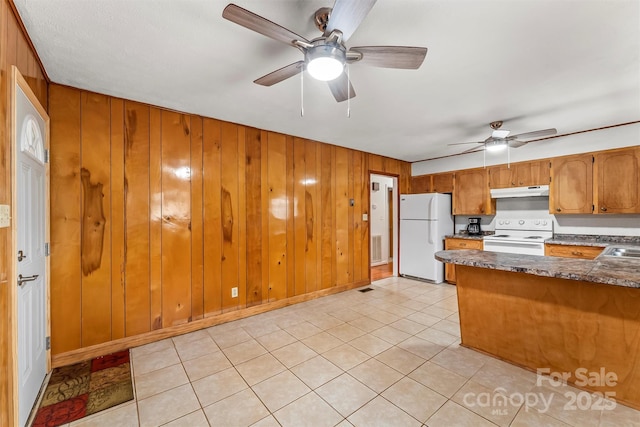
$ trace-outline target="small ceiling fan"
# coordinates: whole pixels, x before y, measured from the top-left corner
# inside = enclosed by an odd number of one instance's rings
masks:
[[[258,78],[254,83],[266,86],[270,86],[294,76],[305,70],[316,79],[326,81],[335,99],[339,102],[355,97],[355,92],[345,71],[345,64],[359,63],[385,68],[418,69],[423,62],[428,48],[400,46],[366,46],[347,48],[345,43],[353,34],[374,5],[377,0],[336,0],[332,8],[322,8],[315,12],[315,24],[323,34],[319,37],[309,40],[277,24],[234,4],[227,5],[222,14],[224,18],[268,37],[299,49],[304,55],[304,60],[298,61]]]
[[[518,148],[532,141],[522,141],[522,139],[538,138],[557,134],[557,130],[553,128],[535,131],[514,135],[510,135],[510,131],[500,129],[503,123],[502,121],[495,121],[490,123],[490,126],[493,130],[492,135],[483,141],[458,143],[447,144],[449,145],[482,144],[482,148],[476,146],[462,152],[459,154],[463,154],[482,149],[489,151],[500,151],[506,148]]]

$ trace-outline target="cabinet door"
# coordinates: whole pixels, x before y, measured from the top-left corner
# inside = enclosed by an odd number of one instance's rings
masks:
[[[466,249],[476,249],[483,250],[483,241],[481,240],[462,239],[454,238],[446,238],[445,241],[445,250]],[[449,283],[456,284],[456,273],[455,264],[447,263],[445,265],[445,280]]]
[[[591,213],[593,208],[592,185],[592,174],[593,158],[591,154],[583,154],[579,155],[560,157],[552,159],[550,173],[551,177],[549,206],[551,214],[568,214]]]
[[[511,187],[515,185],[515,175],[514,170],[515,166],[509,167],[506,165],[498,165],[500,166],[495,166],[488,169],[489,188],[507,188]]]
[[[550,164],[549,160],[539,160],[541,161],[536,161],[521,163],[517,164],[515,168],[515,178],[512,182],[513,185],[518,186],[524,186],[547,185],[549,184],[550,170]]]
[[[431,186],[431,182],[432,176],[430,175],[420,175],[418,176],[413,176],[411,179],[411,193],[416,194],[427,193],[432,192]]]
[[[454,191],[453,195],[454,203],[453,215],[484,215],[493,214],[495,210],[495,201],[489,198],[489,194],[487,182],[487,174],[485,169],[481,168],[458,171],[455,173],[454,182]]]
[[[594,196],[596,202],[595,213],[640,213],[640,182],[639,175],[640,147],[597,153],[594,162],[594,174],[596,181]]]
[[[446,173],[440,173],[432,175],[432,191],[439,193],[453,193],[453,186],[454,176],[453,172],[448,172]]]

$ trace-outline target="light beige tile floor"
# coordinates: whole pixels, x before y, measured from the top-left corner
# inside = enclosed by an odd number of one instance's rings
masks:
[[[560,388],[537,384],[535,374],[460,346],[460,337],[455,286],[432,284],[394,277],[372,283],[370,292],[348,291],[132,349],[132,365],[136,400],[74,422],[72,426],[334,426],[447,426],[555,426],[640,427],[640,412],[621,405],[608,409],[611,403],[598,405],[598,398],[565,385]],[[567,397],[573,393],[594,402],[588,409],[567,409]],[[532,397],[554,397],[548,406]]]

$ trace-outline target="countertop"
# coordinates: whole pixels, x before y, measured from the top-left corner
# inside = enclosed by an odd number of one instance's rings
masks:
[[[557,234],[556,234],[552,238],[545,240],[545,244],[569,245],[584,246],[605,247],[611,244],[625,244],[640,245],[640,236],[621,236],[599,235]]]
[[[486,232],[482,232],[482,234],[478,235],[471,235],[465,232],[459,232],[454,234],[446,235],[445,238],[455,238],[459,239],[478,240],[482,240],[484,236],[491,235],[495,233],[492,231],[488,231]]]
[[[602,256],[593,260],[501,253],[477,250],[446,250],[437,252],[435,256],[438,260],[447,263],[543,276],[597,283],[634,288],[640,288],[640,260],[628,260],[612,259]]]

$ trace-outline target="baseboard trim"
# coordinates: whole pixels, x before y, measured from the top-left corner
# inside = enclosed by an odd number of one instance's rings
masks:
[[[371,284],[369,278],[361,281],[345,285],[337,286],[272,302],[265,303],[197,320],[184,324],[172,326],[138,335],[119,339],[63,353],[52,355],[52,368],[64,366],[108,354],[191,332],[228,322],[245,318],[258,314],[334,294]]]

